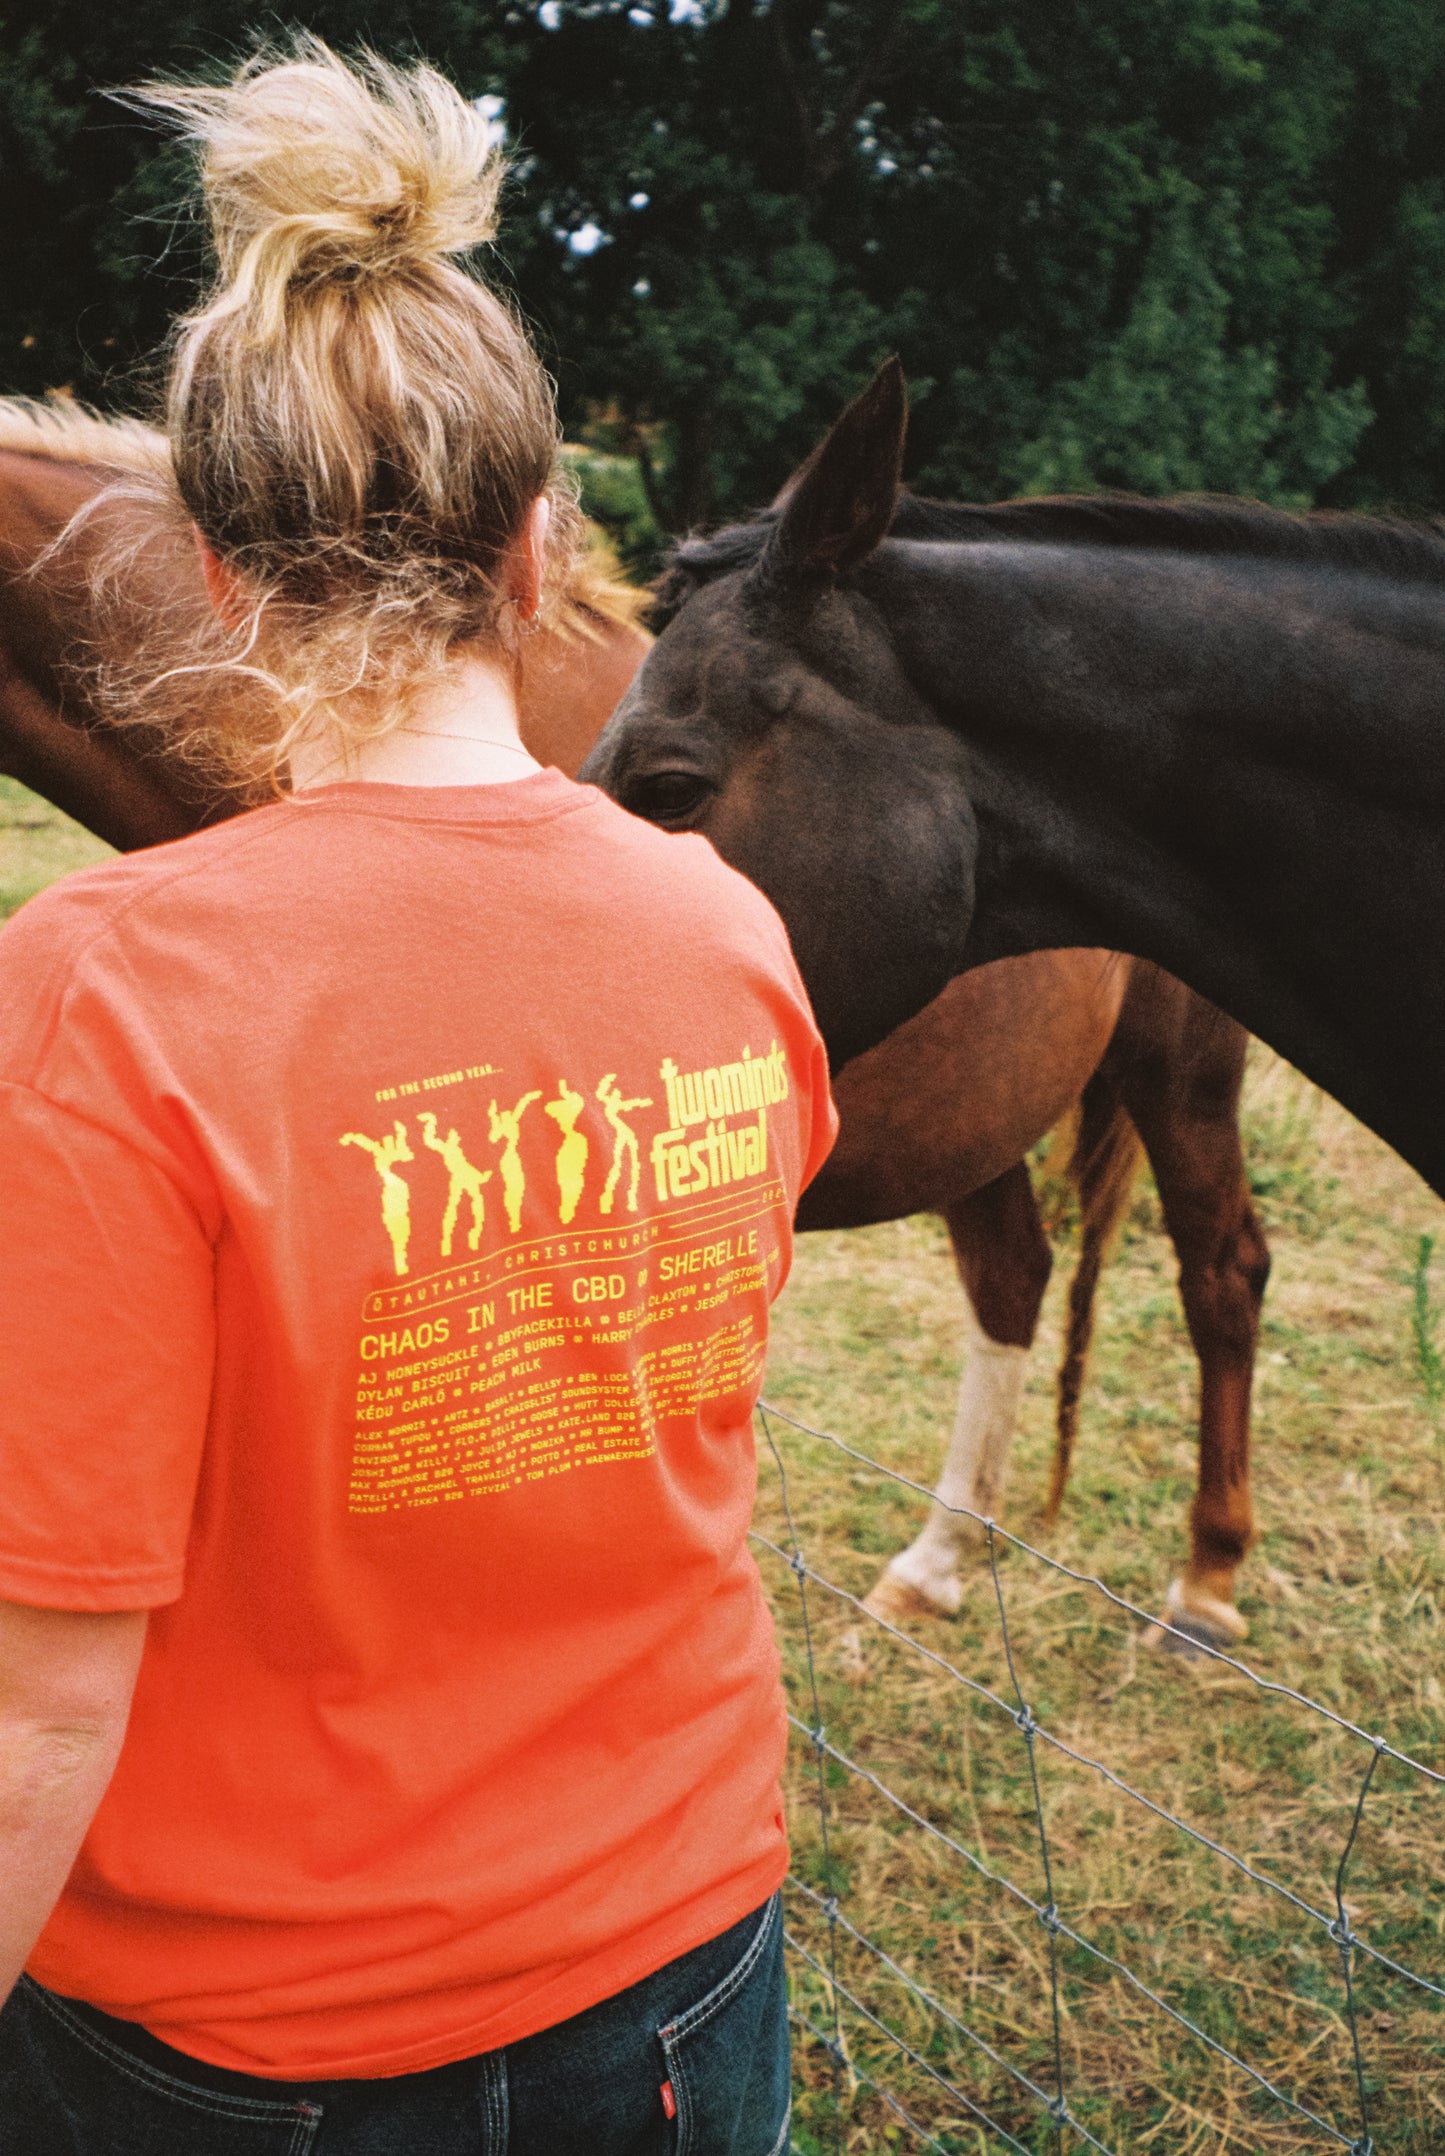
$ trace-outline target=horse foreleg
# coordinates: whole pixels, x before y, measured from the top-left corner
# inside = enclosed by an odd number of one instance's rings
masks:
[[[892,1558],[863,1606],[891,1622],[910,1615],[955,1615],[965,1593],[959,1562],[980,1546],[983,1530],[958,1507],[986,1518],[998,1515],[1025,1370],[1051,1268],[1050,1248],[1042,1229],[1026,1164],[1021,1162],[993,1182],[952,1206],[945,1215],[969,1306],[966,1324],[966,1356],[952,1436],[928,1521],[913,1545]]]
[[[1260,1308],[1269,1270],[1268,1249],[1250,1198],[1239,1136],[1238,1101],[1247,1036],[1224,1020],[1190,1085],[1151,1101],[1136,1094],[1130,1105],[1154,1170],[1165,1219],[1178,1255],[1181,1298],[1200,1369],[1198,1486],[1190,1515],[1190,1556],[1184,1574],[1170,1585],[1166,1610],[1171,1623],[1217,1647],[1229,1647],[1244,1637],[1248,1626],[1235,1605],[1236,1575],[1254,1534],[1249,1477],[1250,1402]]]

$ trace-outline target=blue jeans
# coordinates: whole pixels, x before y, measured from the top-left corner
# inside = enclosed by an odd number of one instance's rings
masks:
[[[790,2084],[780,1896],[774,1896],[760,1911],[607,2001],[514,2045],[429,2071],[382,2080],[275,2082],[202,2065],[140,2030],[22,1980],[0,2015],[0,2156],[781,2156],[787,2145]]]

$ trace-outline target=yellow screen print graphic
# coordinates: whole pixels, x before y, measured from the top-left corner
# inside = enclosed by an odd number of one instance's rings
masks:
[[[343,1134],[339,1142],[343,1145],[356,1145],[370,1153],[382,1183],[381,1199],[382,1221],[390,1240],[397,1274],[404,1275],[408,1272],[407,1253],[410,1235],[410,1191],[407,1182],[395,1172],[397,1162],[411,1162],[415,1157],[408,1144],[404,1123],[398,1118],[394,1124],[394,1135],[377,1141],[355,1131]]]
[[[622,1172],[624,1158],[630,1158],[631,1166],[627,1202],[628,1211],[637,1211],[640,1170],[640,1155],[635,1134],[623,1118],[626,1114],[653,1105],[650,1098],[624,1099],[615,1081],[616,1073],[607,1073],[596,1087],[596,1097],[602,1103],[607,1120],[614,1133],[613,1159],[601,1198],[601,1210],[605,1215],[611,1212],[616,1191]]]
[[[492,1097],[485,1113],[493,1165],[479,1166],[480,1130],[463,1112],[444,1134],[432,1110],[416,1112],[417,1144],[401,1118],[388,1134],[342,1133],[340,1143],[367,1151],[380,1182],[381,1217],[397,1283],[366,1294],[357,1349],[356,1427],[347,1503],[354,1514],[384,1513],[511,1491],[586,1467],[644,1460],[656,1453],[658,1426],[709,1411],[744,1420],[760,1379],[767,1305],[775,1289],[788,1208],[767,1117],[790,1093],[785,1055],[775,1042],[768,1054],[693,1070],[664,1058],[654,1096],[627,1093],[613,1069],[588,1090],[559,1075],[542,1119],[528,1116],[544,1092],[531,1087],[509,1106]],[[498,1179],[507,1234],[484,1211],[483,1185]],[[430,1242],[442,1186],[428,1153],[447,1170],[435,1259]],[[465,1220],[467,1255],[455,1250]]]
[[[769,1174],[768,1110],[789,1096],[785,1052],[774,1042],[767,1056],[754,1056],[749,1046],[735,1063],[684,1072],[671,1056],[662,1061],[659,1071],[666,1097],[666,1124],[652,1135],[648,1149],[658,1203],[667,1204]],[[451,1258],[462,1208],[468,1212],[467,1248],[475,1254],[481,1247],[485,1222],[483,1187],[494,1174],[470,1157],[455,1124],[442,1137],[436,1113],[421,1109],[416,1118],[423,1148],[440,1156],[449,1176],[438,1244],[440,1258]],[[413,1186],[397,1169],[417,1161],[405,1121],[397,1117],[388,1136],[345,1131],[338,1142],[367,1151],[380,1179],[381,1218],[398,1278],[410,1275],[413,1228]],[[612,1216],[620,1194],[625,1212],[636,1215],[639,1207],[643,1151],[633,1122],[640,1111],[654,1108],[652,1096],[625,1096],[615,1071],[607,1071],[592,1091],[610,1137],[610,1161],[596,1204],[602,1217]],[[570,1227],[583,1203],[594,1148],[579,1123],[588,1105],[587,1095],[559,1076],[557,1096],[544,1104],[559,1133],[553,1162],[557,1222]],[[520,1235],[528,1182],[522,1121],[543,1092],[533,1087],[507,1108],[492,1097],[486,1115],[510,1235]]]
[[[558,1123],[562,1136],[556,1158],[556,1173],[559,1196],[559,1221],[566,1226],[573,1220],[583,1192],[589,1148],[586,1136],[575,1127],[586,1104],[584,1096],[570,1088],[565,1078],[559,1078],[559,1097],[546,1103],[544,1112]]]
[[[365,1296],[357,1345],[356,1414],[346,1504],[355,1515],[383,1515],[542,1487],[576,1471],[650,1460],[668,1423],[687,1427],[711,1412],[727,1428],[744,1428],[761,1376],[768,1302],[775,1288],[787,1211],[785,1187],[776,1179],[748,1184],[606,1228],[560,1230]]]
[[[519,1232],[526,1181],[520,1158],[520,1128],[522,1117],[530,1105],[541,1097],[541,1091],[535,1089],[523,1095],[512,1110],[499,1112],[495,1098],[489,1104],[489,1125],[492,1142],[504,1146],[500,1166],[505,1206],[513,1235]]]
[[[449,1187],[441,1234],[440,1252],[443,1257],[451,1256],[453,1234],[463,1197],[469,1202],[471,1213],[468,1247],[474,1252],[478,1249],[484,1222],[483,1184],[491,1179],[491,1170],[479,1170],[466,1158],[456,1128],[449,1129],[445,1139],[439,1139],[437,1117],[429,1111],[419,1111],[417,1120],[422,1125],[425,1146],[441,1155],[449,1173]]]
[[[767,1057],[754,1057],[748,1047],[739,1062],[684,1073],[669,1056],[660,1066],[667,1096],[669,1127],[655,1135],[651,1151],[658,1201],[689,1196],[764,1173],[768,1164],[767,1108],[789,1097],[785,1052],[774,1042]],[[689,1140],[688,1131],[704,1121],[707,1127],[700,1137]],[[748,1119],[737,1129],[728,1119],[741,1115]]]

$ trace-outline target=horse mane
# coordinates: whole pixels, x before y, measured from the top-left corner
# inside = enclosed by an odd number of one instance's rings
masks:
[[[628,582],[606,537],[588,520],[588,544],[576,563],[567,589],[568,609],[558,623],[564,633],[598,641],[609,627],[635,631],[647,638],[643,618],[652,603],[649,590]]]
[[[986,505],[948,503],[901,492],[887,539],[945,543],[1010,542],[1244,557],[1388,576],[1401,581],[1445,582],[1445,521],[1321,511],[1289,512],[1246,499],[1201,497],[1160,500],[1124,494],[1031,498]],[[654,618],[667,618],[698,585],[757,562],[780,515],[771,508],[740,524],[679,543],[654,592]]]
[[[59,392],[43,400],[24,398],[0,398],[0,450],[36,455],[58,462],[87,464],[113,471],[163,473],[169,470],[169,449],[164,433],[134,418],[105,416]]]
[[[1013,539],[1029,542],[1250,557],[1429,581],[1445,578],[1445,523],[1438,519],[1411,520],[1392,515],[1315,511],[1292,512],[1240,497],[1194,496],[1163,500],[1108,492],[1097,496],[1042,497],[982,506],[949,503],[903,494],[889,534],[900,539]]]

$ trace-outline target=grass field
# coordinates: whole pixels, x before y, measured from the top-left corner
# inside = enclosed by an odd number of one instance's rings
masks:
[[[1254,1049],[1247,1092],[1249,1157],[1275,1255],[1258,1367],[1254,1481],[1261,1536],[1240,1580],[1250,1665],[1445,1770],[1442,1628],[1445,1460],[1422,1385],[1411,1320],[1418,1236],[1445,1228],[1441,1205],[1385,1147],[1268,1052]],[[998,1565],[1020,1684],[1040,1723],[1327,1914],[1369,1748],[1216,1663],[1163,1656],[1102,1599],[1013,1551]],[[1354,2139],[1359,2120],[1339,1952],[1318,1924],[1088,1771],[1037,1748],[1054,1893],[1062,1917],[1278,2086]],[[1058,1528],[1041,1528],[1067,1249],[1062,1249],[1016,1447],[1005,1526],[1151,1609],[1181,1564],[1193,1472],[1194,1366],[1152,1188],[1142,1185],[1102,1291],[1099,1335],[1073,1482]],[[827,1769],[832,1875],[820,1847],[817,1767],[811,1745],[795,1741],[791,1798],[797,1872],[1015,2068],[1054,2089],[1046,1933],[1038,1920],[831,1759]],[[936,1476],[959,1369],[959,1302],[941,1224],[922,1218],[860,1232],[806,1237],[778,1315],[766,1391],[781,1408],[926,1484]],[[1025,1744],[1014,1722],[813,1585],[808,1610],[826,1738],[984,1862],[1047,1902]],[[1325,2150],[1340,2143],[1284,2109],[1108,1970],[1066,1943],[1060,1951],[1061,2043],[1070,2109],[1108,2149],[1134,2152]],[[1388,1955],[1445,1985],[1445,1793],[1386,1761],[1375,1775],[1345,1884],[1350,1924]],[[1380,2156],[1445,2150],[1445,2005],[1367,1963],[1355,1971],[1370,2130]],[[917,1498],[830,1448],[774,1424],[799,1542],[811,1566],[859,1596],[924,1517]],[[842,1934],[838,1979],[1031,2151],[1057,2145],[1037,2102]],[[798,2150],[912,2148],[918,2141],[863,2084],[839,2093],[825,2053],[800,2045]],[[949,2152],[1001,2146],[846,2008],[842,2031],[853,2063],[885,2082]],[[964,1674],[1010,1697],[993,1581],[985,1563],[959,1617],[912,1626],[917,1639]],[[764,1552],[797,1716],[813,1724],[796,1580]],[[779,1479],[765,1451],[759,1526],[788,1546]],[[827,1967],[826,1925],[815,1905],[793,1893],[791,1926]],[[828,1987],[803,1969],[797,1991],[815,2020],[831,2027]]]
[[[106,857],[112,849],[10,778],[0,777],[0,919],[7,917],[19,905],[59,875]]]
[[[1444,1770],[1445,1453],[1412,1329],[1412,1275],[1421,1233],[1445,1235],[1443,1208],[1382,1145],[1265,1051],[1255,1051],[1246,1100],[1251,1166],[1275,1253],[1258,1370],[1254,1479],[1261,1536],[1241,1579],[1248,1663]],[[1020,1683],[1038,1721],[1161,1805],[1326,1912],[1369,1749],[1217,1664],[1162,1656],[1105,1601],[1012,1551],[998,1564]],[[1039,1745],[1039,1777],[1055,1897],[1061,1917],[1350,2141],[1359,2130],[1339,1954],[1319,1925],[1109,1784]],[[1151,1609],[1180,1565],[1193,1478],[1193,1362],[1152,1191],[1142,1184],[1108,1274],[1074,1480],[1058,1527],[1041,1529],[1066,1247],[1024,1406],[1004,1524]],[[822,1854],[815,1754],[798,1743],[789,1792],[798,1874],[1015,2068],[1053,2089],[1048,1940],[1037,1919],[841,1765],[827,1765],[830,1862]],[[959,1372],[960,1306],[941,1225],[924,1218],[861,1232],[805,1237],[778,1313],[767,1390],[779,1407],[926,1484],[936,1475]],[[1016,1723],[817,1586],[808,1589],[813,1652],[827,1741],[904,1797],[915,1813],[1043,1903],[1047,1898],[1025,1744]],[[1173,2156],[1328,2149],[1342,2143],[1284,2109],[1115,1975],[1066,1942],[1059,1951],[1060,2040],[1071,2111],[1107,2149]],[[904,2061],[849,2008],[840,2017],[853,2074],[838,2077],[817,2045],[797,2047],[799,2155],[924,2146],[859,2075],[880,2078],[949,2154],[1000,2147],[929,2074],[944,2075],[1033,2152],[1087,2145],[1053,2128],[1018,2083],[840,1932],[838,1978],[912,2046],[920,2063]],[[1445,1984],[1445,1795],[1386,1761],[1375,1775],[1347,1878],[1349,1921],[1382,1951]],[[1379,2156],[1445,2151],[1445,2005],[1365,1962],[1355,1976],[1369,2121]],[[795,1528],[810,1564],[857,1595],[921,1523],[921,1503],[885,1478],[776,1422]],[[105,848],[11,782],[0,781],[0,913]],[[972,1680],[1009,1692],[993,1581],[984,1563],[959,1618],[914,1627],[919,1642]],[[763,1551],[796,1713],[814,1722],[796,1578]],[[789,1925],[826,1967],[828,1927],[816,1904],[794,1890]],[[780,1480],[765,1448],[758,1526],[788,1545]],[[800,1963],[794,1989],[800,2008],[831,2027],[828,1986]],[[1445,1301],[1445,1259],[1428,1295]]]

